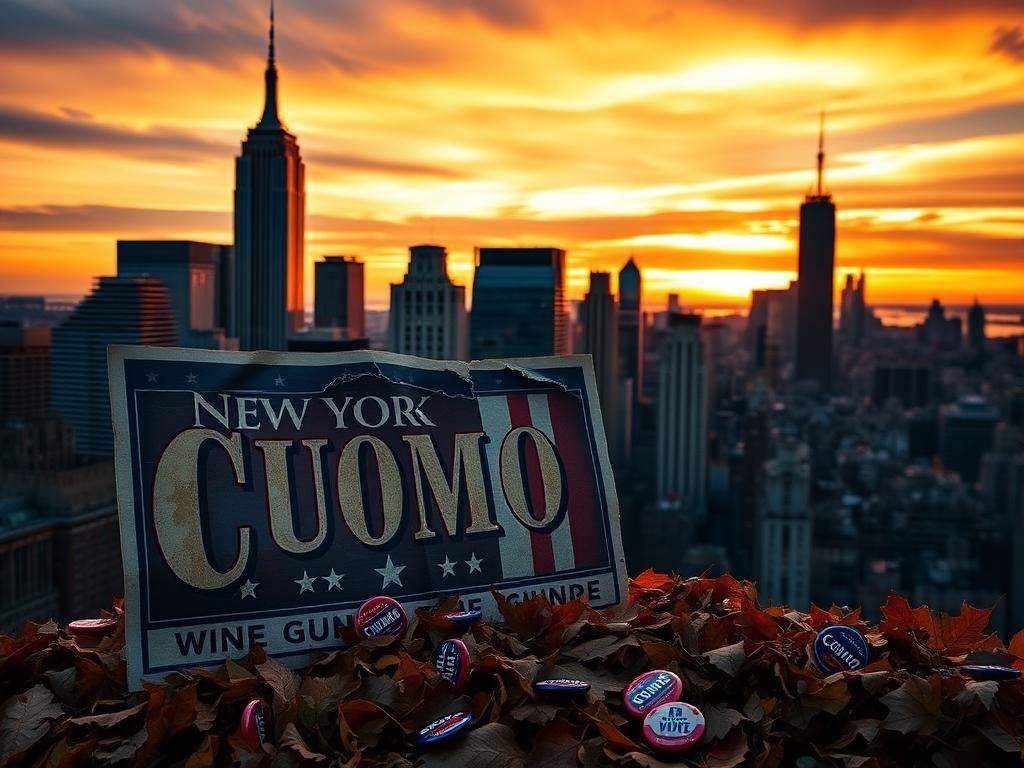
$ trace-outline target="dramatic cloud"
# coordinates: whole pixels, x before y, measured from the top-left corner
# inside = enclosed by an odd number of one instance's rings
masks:
[[[751,286],[784,284],[794,270],[798,205],[812,185],[819,110],[826,109],[826,182],[839,208],[837,261],[841,270],[868,268],[873,299],[925,301],[940,287],[948,300],[1018,301],[1024,234],[1024,10],[1019,1],[861,3],[637,0],[631,3],[525,0],[280,0],[277,44],[283,118],[298,137],[307,166],[307,259],[352,252],[366,259],[368,303],[380,307],[405,269],[408,245],[429,240],[449,247],[452,275],[470,282],[476,245],[551,243],[568,249],[570,296],[582,295],[590,269],[616,269],[632,253],[646,271],[649,301],[675,290],[692,302],[741,303]],[[265,6],[245,0],[103,0],[0,0],[0,157],[6,181],[0,189],[0,281],[5,290],[71,293],[86,291],[92,276],[113,269],[114,240],[139,236],[230,241],[234,159],[247,130],[260,115],[266,42]]]

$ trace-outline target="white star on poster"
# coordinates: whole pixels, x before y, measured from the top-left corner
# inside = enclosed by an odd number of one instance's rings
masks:
[[[245,583],[240,586],[241,595],[241,599],[245,599],[247,597],[255,598],[255,589],[260,583],[254,583],[247,579]]]
[[[313,584],[315,577],[310,578],[304,569],[302,578],[293,582],[300,585],[300,595],[306,591],[315,591]]]
[[[154,372],[149,372],[146,374],[147,382],[152,383],[156,383],[159,375]]]
[[[275,386],[279,387],[284,386],[284,381],[283,377],[279,375],[274,380]]]
[[[448,575],[456,575],[454,570],[456,563],[451,562],[449,558],[446,556],[445,562],[437,564],[438,567],[442,569],[442,578]]]
[[[480,565],[483,561],[483,558],[478,559],[475,554],[475,552],[473,552],[469,561],[465,561],[469,568],[469,573],[477,572],[482,573]]]
[[[186,377],[188,384],[196,383],[197,379],[198,378],[196,374],[189,372]]]
[[[387,587],[389,584],[394,583],[401,587],[403,585],[401,580],[400,573],[407,567],[403,566],[394,566],[392,560],[389,554],[384,568],[373,569],[383,577],[382,589]]]
[[[341,587],[340,583],[342,578],[344,578],[345,574],[336,574],[333,568],[332,568],[329,575],[321,577],[328,582],[328,591],[336,587],[341,591]]]

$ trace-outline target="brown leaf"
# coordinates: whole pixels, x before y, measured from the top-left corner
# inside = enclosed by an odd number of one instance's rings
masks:
[[[703,654],[711,664],[731,677],[735,677],[738,673],[747,659],[743,640],[736,643],[709,651]]]
[[[47,733],[50,726],[48,721],[61,717],[63,710],[54,700],[53,694],[43,685],[38,684],[23,693],[9,698],[0,710],[0,760],[26,751]]]
[[[980,702],[987,711],[992,709],[999,690],[999,683],[995,681],[977,681],[969,680],[962,691],[955,697],[955,701],[962,706],[968,707],[976,702]]]
[[[730,736],[720,744],[705,752],[705,768],[735,768],[746,763],[745,759],[750,746],[747,735],[740,729],[735,729]]]
[[[298,690],[299,684],[298,677],[289,669],[272,657],[268,657],[264,663],[256,665],[257,672],[273,689],[275,698],[279,699],[286,704],[294,698]]]
[[[1000,726],[994,723],[987,722],[980,724],[973,724],[973,727],[981,733],[994,745],[998,748],[1006,752],[1020,754],[1024,749],[1024,744],[1020,739],[1016,738]]]
[[[911,674],[904,684],[881,698],[882,703],[888,708],[889,712],[882,724],[883,728],[906,734],[914,733],[924,735],[930,735],[938,729],[942,719],[937,676],[929,680]]]
[[[67,721],[69,724],[77,726],[95,726],[101,728],[111,728],[141,713],[147,709],[148,705],[148,701],[144,701],[134,707],[110,713],[72,718]]]
[[[528,703],[512,710],[510,714],[511,718],[520,722],[529,722],[538,725],[545,725],[553,720],[558,716],[560,709],[557,705]]]
[[[1008,652],[1017,657],[1017,658],[1024,659],[1024,629],[1020,629],[1012,638],[1008,646]]]
[[[326,760],[326,756],[318,752],[313,751],[308,745],[293,723],[288,723],[284,728],[279,741],[281,747],[290,749],[297,753],[305,760],[310,760],[316,762],[320,762]]]
[[[847,720],[842,734],[829,748],[839,750],[847,747],[859,737],[863,738],[865,743],[871,745],[881,727],[881,721],[874,719]]]
[[[703,706],[702,711],[705,717],[706,724],[703,738],[708,741],[714,741],[722,739],[734,728],[745,719],[744,715],[738,711],[721,704],[712,704]]]
[[[127,738],[119,737],[100,741],[93,752],[93,756],[98,760],[110,764],[115,764],[119,762],[133,759],[138,751],[145,743],[148,737],[147,729],[143,727]]]
[[[423,765],[427,768],[525,768],[526,754],[519,746],[512,731],[508,726],[497,723],[488,723],[468,733],[461,742],[447,749],[425,752],[422,756]]]
[[[580,661],[588,661],[598,659],[604,659],[616,653],[624,647],[639,647],[639,642],[634,635],[623,637],[612,635],[607,635],[581,643],[575,647],[565,651],[566,655]]]
[[[218,740],[216,736],[207,735],[203,740],[198,749],[193,751],[182,768],[214,768],[216,756],[216,751]]]
[[[576,758],[579,742],[575,735],[573,726],[565,720],[559,720],[552,723],[540,731],[532,740],[533,747],[526,762],[532,768],[575,768],[577,763]]]

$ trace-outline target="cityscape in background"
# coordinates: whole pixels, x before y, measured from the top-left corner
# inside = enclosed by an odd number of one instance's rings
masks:
[[[815,184],[801,200],[794,189],[800,236],[792,261],[798,278],[785,288],[754,289],[744,311],[707,310],[688,301],[685,288],[660,307],[645,303],[643,259],[623,251],[618,272],[592,271],[583,300],[571,302],[566,289],[567,251],[554,239],[542,247],[489,246],[481,231],[471,287],[451,280],[444,243],[410,243],[407,272],[390,290],[389,310],[367,310],[364,286],[374,262],[349,254],[325,255],[313,263],[314,296],[305,296],[305,168],[298,137],[287,129],[278,107],[278,73],[271,17],[263,112],[244,140],[235,164],[233,243],[209,243],[174,239],[118,240],[115,274],[97,276],[91,292],[80,300],[20,295],[0,296],[0,632],[18,631],[24,621],[91,616],[122,592],[106,355],[108,344],[149,344],[211,349],[322,352],[375,349],[435,359],[513,358],[576,353],[591,354],[617,487],[628,569],[733,575],[757,581],[762,604],[859,606],[873,619],[892,589],[939,610],[958,612],[962,601],[995,608],[994,628],[1005,636],[1024,626],[1024,317],[1020,306],[944,306],[942,295],[922,309],[872,305],[870,270],[837,273],[835,249],[842,247],[842,189],[829,190],[825,117],[819,127]]]

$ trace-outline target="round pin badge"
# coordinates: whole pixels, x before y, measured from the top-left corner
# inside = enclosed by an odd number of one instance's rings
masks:
[[[637,676],[625,689],[623,693],[623,702],[627,710],[636,717],[642,718],[653,709],[661,704],[678,701],[682,694],[684,687],[682,680],[675,674],[666,670],[654,670]]]
[[[457,737],[466,731],[472,724],[472,716],[470,712],[461,711],[440,718],[426,726],[418,732],[415,738],[416,743],[421,746],[430,746],[443,743]]]
[[[482,611],[478,610],[469,610],[467,611],[459,611],[445,614],[446,619],[456,624],[462,625],[474,623],[482,618]]]
[[[385,596],[378,596],[365,601],[357,612],[355,618],[355,626],[357,631],[361,636],[369,638],[387,635],[401,637],[405,634],[408,624],[407,616],[400,603],[392,598]]]
[[[583,680],[559,678],[535,682],[533,686],[536,692],[541,694],[570,696],[583,694],[590,690],[590,684]]]
[[[253,752],[261,749],[263,744],[267,742],[269,738],[268,720],[269,716],[269,709],[265,701],[259,697],[250,701],[242,711],[240,730],[243,741]]]
[[[856,629],[843,625],[828,626],[819,632],[813,644],[814,657],[819,668],[826,673],[832,673],[862,669],[867,663],[869,656],[868,645],[863,635]]]
[[[452,684],[457,691],[461,691],[465,684],[470,672],[470,656],[467,647],[463,641],[458,639],[450,639],[444,641],[437,646],[433,655],[433,665],[443,679]]]
[[[982,680],[986,681],[990,680],[997,681],[1016,679],[1021,677],[1022,673],[1020,669],[995,665],[963,665],[959,667],[961,672],[977,680]]]
[[[667,702],[648,712],[643,722],[643,733],[645,740],[654,748],[670,751],[679,751],[691,748],[700,740],[705,729],[705,718],[699,709],[692,705],[682,702]]]
[[[108,618],[86,619],[73,621],[69,623],[67,628],[69,633],[74,639],[78,646],[84,648],[93,648],[99,645],[104,637],[114,631],[117,625],[117,620]]]

